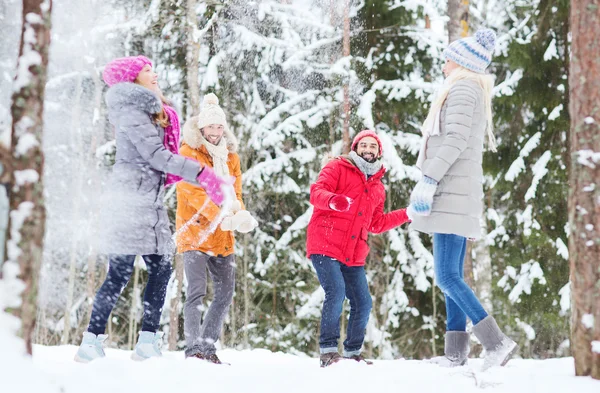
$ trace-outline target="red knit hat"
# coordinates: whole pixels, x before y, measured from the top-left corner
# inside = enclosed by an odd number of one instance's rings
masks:
[[[125,57],[115,59],[105,66],[103,73],[103,80],[110,86],[118,83],[127,82],[134,82],[138,75],[147,64],[152,66],[152,62],[146,57],[142,55],[137,56]]]
[[[351,147],[351,150],[355,150],[357,145],[358,145],[359,141],[365,137],[373,137],[377,142],[379,146],[379,153],[378,158],[382,156],[383,152],[383,148],[381,140],[379,138],[375,132],[376,131],[368,130],[364,130],[360,132],[354,137]]]

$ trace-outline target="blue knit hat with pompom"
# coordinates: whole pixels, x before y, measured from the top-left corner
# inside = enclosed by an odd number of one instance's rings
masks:
[[[477,73],[484,73],[491,62],[496,42],[496,35],[494,31],[490,29],[483,29],[476,32],[474,36],[460,39],[453,42],[443,51],[444,57],[453,61],[463,67]]]

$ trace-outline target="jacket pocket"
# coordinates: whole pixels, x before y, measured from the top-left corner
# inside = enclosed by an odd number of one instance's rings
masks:
[[[368,232],[366,228],[362,227],[359,236],[359,240],[356,245],[355,252],[355,257],[356,261],[361,262],[365,260],[368,255],[370,250],[368,244]]]

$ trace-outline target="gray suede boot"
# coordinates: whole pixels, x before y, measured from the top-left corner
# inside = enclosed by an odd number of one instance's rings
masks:
[[[518,350],[517,344],[512,340],[502,333],[495,320],[492,316],[488,316],[477,324],[473,326],[473,332],[481,343],[485,350],[485,356],[482,371],[494,366],[504,366]]]
[[[428,362],[437,364],[443,367],[456,367],[466,365],[469,352],[470,352],[470,336],[468,333],[460,331],[447,331],[445,337],[445,355],[432,358]]]

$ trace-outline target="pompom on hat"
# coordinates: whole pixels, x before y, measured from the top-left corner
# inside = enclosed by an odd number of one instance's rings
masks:
[[[152,66],[152,62],[146,57],[142,55],[138,56],[135,56],[119,58],[113,60],[105,66],[103,73],[103,78],[107,85],[112,86],[118,83],[127,82],[134,82],[137,77],[146,64]]]
[[[490,29],[483,29],[476,32],[474,36],[460,39],[453,42],[444,50],[443,54],[445,58],[453,61],[463,67],[477,73],[484,73],[491,62],[495,47],[496,39],[496,35],[494,31]]]
[[[217,124],[223,126],[225,130],[228,130],[228,126],[225,113],[219,105],[219,99],[214,93],[210,93],[205,95],[203,100],[202,105],[200,112],[198,116],[197,125],[199,129],[201,129],[208,125],[213,124]]]
[[[360,140],[366,137],[373,137],[377,142],[379,146],[379,153],[377,158],[381,157],[383,153],[383,146],[381,141],[375,132],[376,131],[370,130],[364,130],[360,132],[354,137],[351,147],[351,150],[355,151],[358,144]]]

